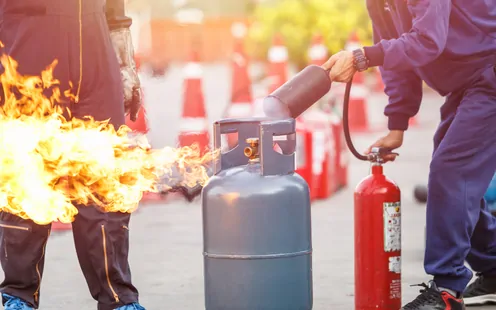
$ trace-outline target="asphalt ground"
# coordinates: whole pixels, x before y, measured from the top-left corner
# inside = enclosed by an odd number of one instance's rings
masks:
[[[130,262],[134,281],[140,292],[141,303],[148,309],[195,310],[204,308],[201,208],[198,200],[190,204],[180,199],[163,203],[143,204],[132,218],[130,228],[131,243]],[[312,207],[314,310],[354,310],[353,204],[352,199],[354,185],[369,173],[369,165],[351,158],[349,170],[349,187],[341,191],[328,200],[315,202]],[[423,269],[425,206],[417,204],[413,197],[413,186],[426,183],[433,134],[439,117],[439,109],[444,99],[427,93],[418,119],[419,125],[410,129],[406,135],[404,146],[399,150],[400,156],[394,163],[385,165],[385,173],[398,183],[402,191],[402,267],[403,301],[408,302],[418,294],[418,289],[408,286],[428,281]],[[48,310],[73,309],[96,309],[96,302],[92,300],[77,261],[71,232],[54,232],[48,243],[46,254],[45,274],[41,288],[41,309]],[[156,147],[174,144],[180,110],[180,83],[168,75],[165,80],[145,80],[145,97],[151,118],[151,135]],[[212,70],[211,77],[206,84],[206,98],[210,122],[219,117],[228,99],[228,87],[222,81],[228,70]],[[369,116],[374,129],[370,133],[354,135],[354,140],[359,150],[363,150],[384,132],[386,122],[381,112],[387,99],[382,95],[369,96]],[[496,309],[496,306],[476,309]]]

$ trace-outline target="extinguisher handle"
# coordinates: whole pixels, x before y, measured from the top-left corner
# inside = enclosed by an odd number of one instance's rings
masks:
[[[382,159],[387,155],[394,155],[399,156],[399,153],[393,152],[393,150],[389,148],[383,147],[374,147],[371,149],[371,153],[369,157],[369,160],[373,162],[378,162],[378,163],[382,162]]]

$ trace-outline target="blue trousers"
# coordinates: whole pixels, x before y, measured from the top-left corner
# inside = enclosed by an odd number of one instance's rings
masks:
[[[473,274],[464,264],[466,260],[473,270],[488,275],[496,275],[496,218],[489,213],[483,197],[496,170],[496,70],[492,67],[485,70],[477,81],[467,88],[455,93],[450,94],[441,109],[441,122],[434,137],[434,150],[429,173],[427,212],[427,234],[424,266],[427,273],[433,276],[437,285],[463,293]]]

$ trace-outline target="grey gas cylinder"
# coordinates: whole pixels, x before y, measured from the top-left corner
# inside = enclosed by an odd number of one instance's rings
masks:
[[[220,155],[214,166],[214,175],[202,191],[204,262],[205,309],[209,310],[309,310],[313,307],[312,267],[311,214],[309,190],[307,183],[295,171],[295,119],[271,120],[254,118],[241,120],[231,119],[214,122],[214,147],[221,149],[221,135],[237,132],[239,141],[236,147]],[[274,150],[274,136],[286,136],[285,140],[276,141],[282,150],[282,154]]]

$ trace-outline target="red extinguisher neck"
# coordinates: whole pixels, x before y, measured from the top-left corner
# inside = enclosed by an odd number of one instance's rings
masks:
[[[375,175],[383,175],[383,166],[380,164],[372,164],[372,174]]]

